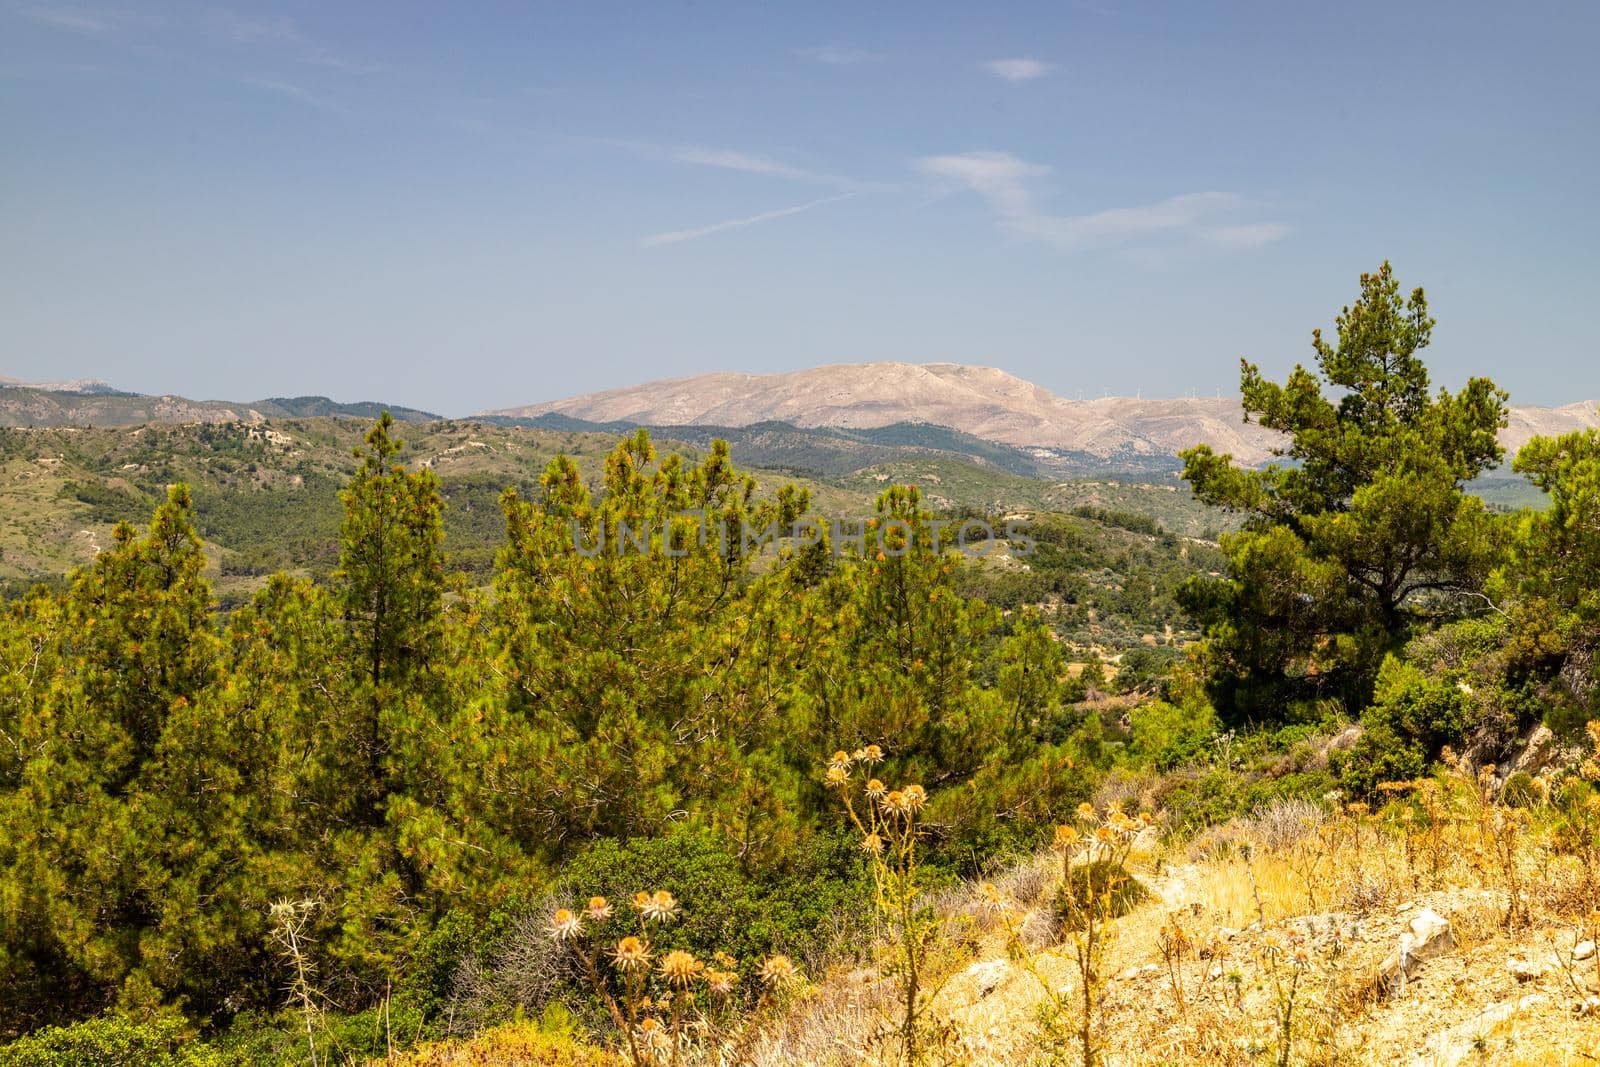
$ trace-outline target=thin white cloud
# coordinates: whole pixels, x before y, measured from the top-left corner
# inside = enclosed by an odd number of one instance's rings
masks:
[[[1221,248],[1255,248],[1283,238],[1290,231],[1286,225],[1270,222],[1230,223],[1224,218],[1248,207],[1241,197],[1227,192],[1203,192],[1178,195],[1151,204],[1110,209],[1078,215],[1057,215],[1040,210],[1030,182],[1051,172],[1048,167],[1030,163],[1006,152],[976,152],[923,158],[914,164],[921,173],[955,188],[975,192],[993,207],[1001,230],[1014,238],[1038,241],[1066,249],[1104,248],[1143,243],[1196,241]]]
[[[644,237],[640,241],[641,247],[655,247],[694,240],[724,231],[743,228],[799,214],[827,204],[851,198],[856,193],[846,193],[815,200],[802,204],[742,218],[727,220],[698,228],[665,232]]]
[[[209,34],[234,45],[247,46],[260,46],[283,51],[299,62],[345,73],[360,74],[372,73],[382,69],[379,65],[351,59],[337,53],[325,45],[306,36],[292,19],[280,16],[259,16],[243,14],[225,9],[210,9],[204,15],[204,27]]]
[[[1028,163],[1005,152],[974,152],[965,154],[927,157],[917,161],[917,168],[926,175],[946,180],[969,188],[991,202],[1005,217],[1021,217],[1032,213],[1032,197],[1026,185],[1026,179],[1047,174],[1050,168]]]
[[[835,43],[812,47],[795,49],[794,54],[800,57],[829,65],[840,66],[855,65],[880,61],[884,58],[883,54]]]
[[[77,33],[96,35],[106,34],[130,24],[153,24],[159,21],[156,17],[110,9],[63,6],[21,8],[17,11],[22,17],[51,28]]]
[[[1291,231],[1287,225],[1276,223],[1257,223],[1243,225],[1216,227],[1202,231],[1200,237],[1208,243],[1222,247],[1237,248],[1259,247],[1283,238]]]
[[[238,79],[241,84],[299,102],[306,105],[333,112],[344,113],[342,108],[318,94],[299,85],[275,79],[246,77]]]
[[[735,150],[713,149],[690,146],[680,146],[658,150],[666,158],[674,162],[750,173],[809,183],[833,186],[842,190],[863,191],[867,186],[850,178],[801,168],[767,157]]]
[[[1014,84],[1030,81],[1045,76],[1051,69],[1051,65],[1036,59],[1023,57],[992,60],[983,64],[983,68],[992,75]]]
[[[293,21],[285,17],[248,15],[222,8],[203,8],[181,17],[174,14],[161,15],[109,7],[84,7],[56,5],[19,8],[18,15],[57,30],[105,37],[132,36],[142,31],[197,41],[218,49],[255,49],[269,57],[350,74],[370,73],[382,69],[377,65],[350,59],[305,35]]]

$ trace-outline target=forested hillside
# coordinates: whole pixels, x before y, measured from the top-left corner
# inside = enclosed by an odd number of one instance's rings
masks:
[[[1600,762],[1595,653],[1600,626],[1600,432],[1536,439],[1514,458],[1549,505],[1500,513],[1465,490],[1497,463],[1507,396],[1486,378],[1435,391],[1421,357],[1434,327],[1422,290],[1405,293],[1385,263],[1284,383],[1244,365],[1243,407],[1284,439],[1282,463],[1250,468],[1201,445],[1185,453],[1185,478],[1201,507],[1228,514],[1217,540],[1187,536],[1116,495],[1038,499],[1010,532],[1007,499],[965,500],[885,474],[860,486],[754,477],[720,441],[684,456],[640,431],[620,438],[447,423],[402,429],[386,415],[362,432],[336,419],[110,431],[6,432],[7,560],[42,558],[34,531],[85,525],[94,550],[65,581],[12,592],[0,621],[0,992],[0,1063],[1062,1063],[1381,1063],[1475,1046],[1512,1062],[1569,1062],[1600,1009]],[[936,538],[952,519],[990,522],[996,534],[958,551]],[[869,520],[856,537],[794,535],[805,516]]]

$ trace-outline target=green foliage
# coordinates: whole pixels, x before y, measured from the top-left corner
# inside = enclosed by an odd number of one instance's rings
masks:
[[[1137,766],[1148,766],[1165,772],[1200,760],[1211,755],[1217,731],[1215,711],[1207,704],[1180,706],[1160,701],[1152,701],[1135,708],[1131,714],[1131,737],[1128,747],[1128,755]]]
[[[1600,645],[1600,433],[1590,430],[1552,438],[1533,439],[1518,452],[1513,466],[1550,495],[1548,508],[1521,514],[1511,559],[1496,592],[1515,599],[1510,612],[1512,631],[1507,650],[1527,673],[1546,682],[1543,691],[1553,729],[1568,733],[1600,703],[1600,677],[1594,666]]]
[[[1518,771],[1508,776],[1502,788],[1501,801],[1510,806],[1524,808],[1535,806],[1542,798],[1532,775],[1525,771]]]
[[[1354,746],[1339,756],[1336,766],[1346,787],[1357,796],[1368,796],[1383,782],[1414,780],[1422,775],[1427,765],[1443,746],[1459,739],[1472,721],[1471,709],[1457,677],[1431,678],[1417,667],[1390,656],[1380,670],[1373,704],[1362,713],[1363,733]]]
[[[1091,912],[1098,921],[1121,917],[1150,896],[1148,889],[1117,860],[1100,858],[1070,865],[1056,895],[1054,908],[1057,919],[1066,930],[1082,928]]]
[[[1282,386],[1265,380],[1254,365],[1243,364],[1241,388],[1246,414],[1289,436],[1283,454],[1291,463],[1247,470],[1202,445],[1184,452],[1185,476],[1201,500],[1246,516],[1244,530],[1223,540],[1229,571],[1221,580],[1196,580],[1185,591],[1185,602],[1208,626],[1204,657],[1219,708],[1234,720],[1278,717],[1286,704],[1311,697],[1338,696],[1352,712],[1364,705],[1384,653],[1399,647],[1419,621],[1482,609],[1482,588],[1499,551],[1493,516],[1462,487],[1500,459],[1496,431],[1505,424],[1505,395],[1484,378],[1473,379],[1458,393],[1429,394],[1428,374],[1418,354],[1430,342],[1433,323],[1421,288],[1405,299],[1387,263],[1361,279],[1361,295],[1337,317],[1337,344],[1312,333],[1320,375],[1298,366]],[[1335,399],[1324,395],[1324,385],[1343,391]]]
[[[445,586],[442,509],[437,480],[429,469],[414,474],[393,462],[404,443],[389,436],[393,421],[386,412],[368,435],[357,474],[342,496],[345,507],[340,566],[334,578],[345,620],[351,628],[354,647],[373,687],[397,689],[407,685],[428,667],[440,644],[441,605]]]
[[[659,949],[684,948],[705,959],[720,951],[746,961],[777,953],[801,955],[860,921],[866,895],[857,875],[861,866],[849,842],[837,837],[817,838],[792,867],[775,869],[757,878],[743,868],[725,837],[687,827],[657,839],[599,840],[567,864],[554,888],[557,895],[580,906],[592,895],[605,896],[620,906],[641,888],[670,891],[684,907],[682,920],[664,928],[654,937]]]
[[[135,1064],[145,1067],[217,1067],[232,1062],[212,1047],[193,1039],[180,1020],[164,1015],[143,1023],[116,1016],[102,1016],[64,1027],[45,1028],[0,1048],[0,1067],[128,1067]]]

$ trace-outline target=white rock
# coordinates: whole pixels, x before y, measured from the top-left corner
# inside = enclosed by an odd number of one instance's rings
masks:
[[[1397,947],[1380,965],[1378,975],[1379,985],[1388,996],[1398,995],[1420,970],[1424,962],[1452,950],[1455,946],[1449,921],[1430,908],[1423,907],[1412,919],[1408,930],[1401,934]]]
[[[986,997],[1002,984],[1009,974],[1010,964],[1006,960],[999,959],[972,964],[966,971],[966,976],[974,980],[979,998]]]
[[[1507,970],[1518,982],[1525,982],[1534,980],[1544,975],[1544,967],[1535,961],[1517,957],[1508,958]]]
[[[1519,999],[1503,1001],[1490,1006],[1471,1018],[1435,1035],[1427,1044],[1426,1050],[1412,1058],[1412,1067],[1455,1067],[1475,1057],[1481,1042],[1498,1027],[1513,1017],[1543,1004],[1546,998],[1540,994],[1532,994]]]
[[[1414,916],[1409,924],[1411,936],[1413,940],[1412,955],[1425,961],[1455,948],[1450,921],[1426,906]]]
[[[1596,952],[1596,943],[1592,940],[1584,940],[1576,945],[1572,952],[1572,959],[1576,961],[1581,961],[1586,960],[1594,956]]]

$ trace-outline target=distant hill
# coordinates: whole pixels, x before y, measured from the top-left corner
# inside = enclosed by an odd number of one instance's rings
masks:
[[[1161,399],[1114,397],[1071,401],[998,369],[947,363],[924,364],[878,362],[826,366],[782,374],[718,373],[654,382],[567,399],[498,410],[490,416],[522,418],[560,417],[608,425],[749,427],[776,422],[803,429],[866,430],[920,423],[949,428],[974,438],[1023,449],[1047,469],[1081,471],[1088,465],[1108,469],[1171,469],[1177,451],[1202,442],[1249,465],[1267,462],[1279,435],[1245,420],[1237,399],[1200,397]],[[1510,450],[1534,436],[1600,425],[1600,408],[1593,402],[1556,407],[1515,407],[1501,440]]]
[[[417,422],[438,420],[437,414],[371,401],[340,403],[325,397],[272,398],[253,402],[199,401],[172,395],[155,396],[119,391],[103,382],[89,381],[30,385],[0,378],[0,426],[23,427],[91,426],[110,427],[156,423],[187,424],[253,422],[271,418],[329,416],[370,419],[387,409],[397,420]]]
[[[371,401],[341,403],[324,396],[303,396],[291,398],[276,397],[257,402],[250,407],[268,417],[346,417],[374,419],[387,410],[395,420],[410,422],[428,422],[440,420],[442,416],[417,409]]]
[[[269,425],[238,421],[108,427],[0,428],[0,594],[62,575],[110,543],[112,524],[121,519],[144,524],[171,482],[186,481],[193,491],[198,528],[209,546],[218,593],[234,603],[280,567],[322,574],[337,560],[339,491],[356,467],[352,452],[367,427],[356,418],[274,417]],[[924,427],[833,434],[769,425],[733,442],[733,459],[768,488],[792,481],[810,490],[816,512],[844,522],[871,514],[874,498],[890,480],[919,483],[932,507],[950,511],[1012,512],[1071,511],[1087,508],[1145,516],[1175,534],[1210,538],[1230,524],[1228,516],[1199,504],[1177,483],[1158,485],[1121,481],[1068,481],[1006,470],[1005,465],[1023,455],[939,429],[923,438]],[[447,547],[457,565],[482,576],[506,537],[499,495],[506,485],[537,496],[539,473],[557,452],[573,457],[593,491],[601,488],[605,456],[616,443],[616,433],[441,420],[407,427],[405,460],[434,470],[446,500]],[[701,454],[712,436],[655,434],[661,451]],[[988,460],[965,458],[958,448],[973,447]]]
[[[643,424],[628,421],[595,422],[553,412],[528,418],[497,415],[484,417],[485,421],[503,425],[580,432],[623,433],[642,425],[654,435],[707,447],[714,438],[728,441],[737,455],[767,468],[798,470],[831,477],[870,465],[909,459],[956,458],[1004,473],[1043,478],[1071,474],[1174,474],[1180,465],[1171,457],[1151,457],[1147,464],[1113,463],[1087,453],[1054,453],[1046,454],[980,438],[945,426],[912,422],[865,428],[831,427],[802,427],[779,421],[733,426],[699,424]]]

